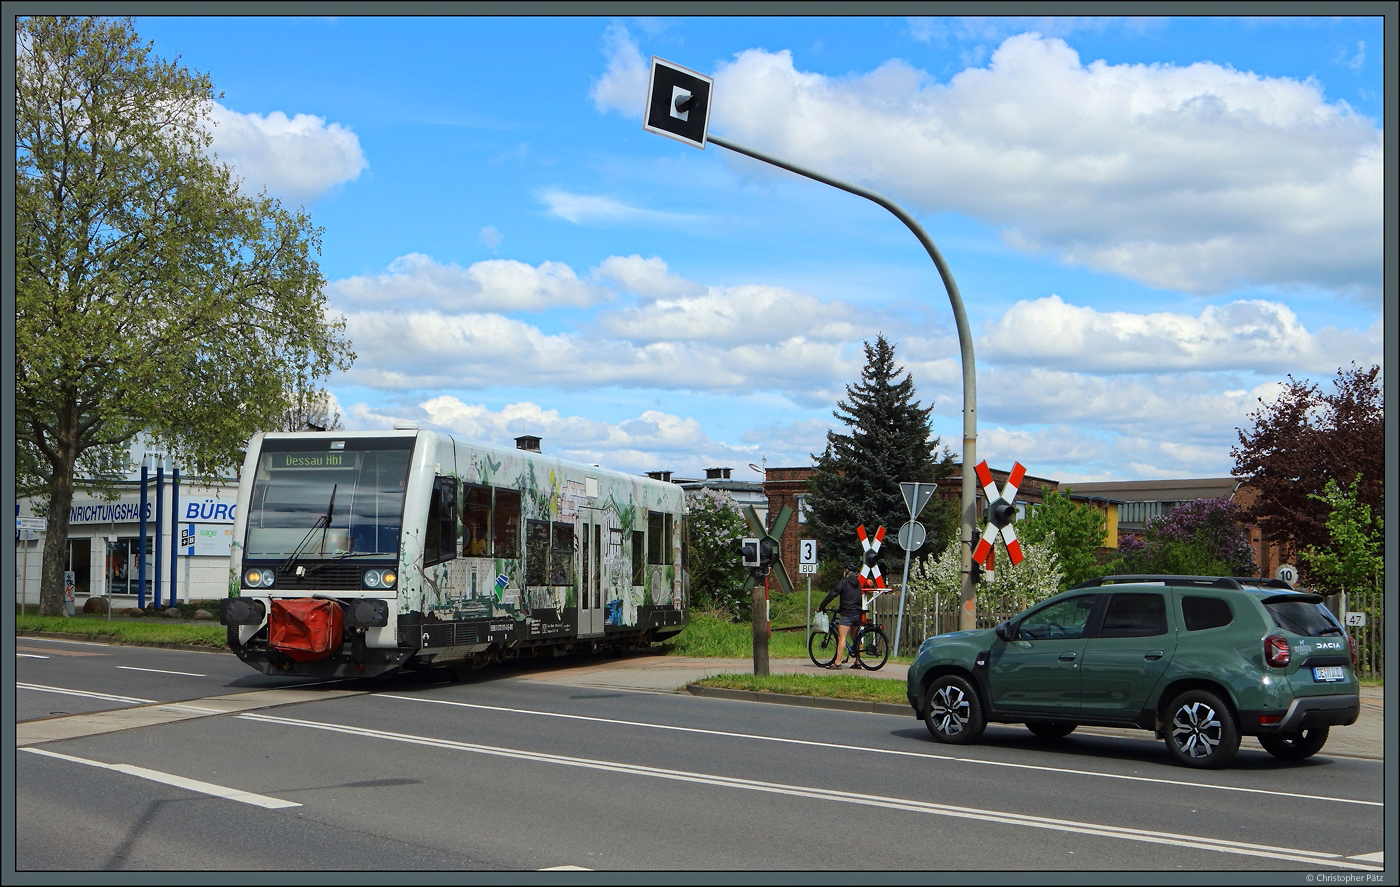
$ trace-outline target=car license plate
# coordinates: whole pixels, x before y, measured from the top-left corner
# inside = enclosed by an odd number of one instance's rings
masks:
[[[1313,670],[1315,682],[1338,682],[1344,680],[1344,669],[1340,666],[1329,666],[1325,667],[1314,667]]]

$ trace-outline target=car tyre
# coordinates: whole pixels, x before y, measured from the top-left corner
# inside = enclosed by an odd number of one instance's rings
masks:
[[[1326,744],[1329,734],[1329,726],[1321,726],[1294,733],[1266,735],[1259,735],[1257,738],[1261,746],[1272,755],[1283,760],[1303,760],[1315,754]]]
[[[1189,767],[1203,769],[1214,769],[1226,766],[1234,757],[1239,748],[1240,738],[1236,717],[1216,693],[1198,689],[1187,691],[1177,696],[1168,707],[1164,729],[1166,746],[1177,762]]]
[[[978,740],[986,727],[986,720],[981,700],[976,690],[966,678],[954,673],[937,677],[929,687],[925,696],[925,725],[934,739],[946,744],[969,744]]]
[[[1037,737],[1044,740],[1061,739],[1076,730],[1077,724],[1062,722],[1027,722],[1026,727]]]

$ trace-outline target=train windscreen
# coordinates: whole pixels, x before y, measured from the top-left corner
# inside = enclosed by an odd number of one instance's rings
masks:
[[[359,556],[397,556],[413,439],[264,439],[249,497],[244,557],[249,558],[286,558],[294,554],[304,558]]]

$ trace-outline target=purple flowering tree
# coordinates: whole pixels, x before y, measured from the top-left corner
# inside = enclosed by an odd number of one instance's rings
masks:
[[[1150,520],[1141,536],[1128,535],[1120,539],[1119,549],[1123,572],[1155,574],[1253,576],[1258,572],[1253,551],[1239,517],[1238,505],[1225,498],[1195,500],[1179,506],[1166,515]]]

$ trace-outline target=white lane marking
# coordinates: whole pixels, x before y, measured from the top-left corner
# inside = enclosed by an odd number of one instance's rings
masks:
[[[17,658],[27,658],[48,659],[51,657],[37,654],[21,653],[16,653]]]
[[[328,731],[362,737],[531,761],[746,790],[854,804],[1092,836],[1113,838],[1318,865],[1373,871],[1383,870],[1367,864],[1353,863],[1337,854],[1122,827],[972,808],[907,799],[881,797],[823,788],[777,783],[513,749],[322,722],[251,713],[236,717],[257,722]]]
[[[33,635],[17,636],[17,640],[22,639],[25,643],[34,642],[40,642],[84,646],[110,647],[114,644],[106,643],[78,641],[74,640]]]
[[[109,701],[125,702],[131,704],[156,704],[157,700],[100,693],[89,691],[83,691],[17,682],[16,687],[21,689],[62,694]]]
[[[1385,801],[1369,801],[1245,787],[1237,787],[1170,779],[1096,772],[1065,768],[936,755],[920,752],[837,744],[808,740],[639,722],[590,716],[531,710],[436,699],[428,699],[385,693],[373,697],[521,714],[541,716],[736,738],[898,756],[912,757],[939,762],[975,764],[1184,787],[1259,794],[1277,797],[1382,807]]]
[[[186,672],[125,666],[116,666],[117,669],[129,670],[145,672],[185,676],[205,677],[208,675],[197,673],[190,673]]]
[[[1379,851],[1374,853],[1358,855],[1349,857],[1351,859],[1366,862],[1372,862],[1378,865],[1383,865],[1384,851]]]
[[[124,764],[110,764],[31,747],[27,747],[20,750],[66,761],[109,770],[217,797],[270,809],[276,809],[302,806],[298,803],[174,775],[137,766]]]

